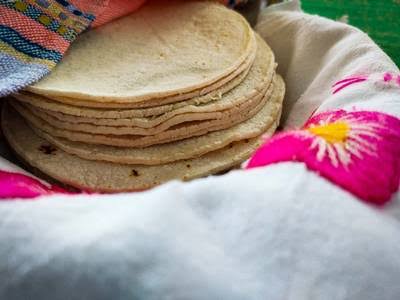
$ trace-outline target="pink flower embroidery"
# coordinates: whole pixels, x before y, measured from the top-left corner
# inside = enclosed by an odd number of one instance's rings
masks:
[[[39,196],[50,195],[57,193],[68,193],[62,189],[55,186],[47,185],[42,183],[36,179],[22,174],[4,171],[0,171],[0,199],[24,198],[25,199],[35,198]]]
[[[400,88],[400,75],[396,75],[388,72],[383,75],[383,80],[385,83],[394,84],[398,85]]]
[[[368,80],[381,85],[383,83],[385,86],[390,85],[400,87],[400,76],[398,73],[397,75],[389,72],[387,72],[382,74],[382,73],[367,75],[353,75],[345,79],[339,81],[335,83],[332,87],[333,89],[332,94],[336,94],[342,90],[348,87],[358,83],[364,82]]]
[[[393,77],[394,76],[390,73],[385,73],[383,77],[384,82],[388,82],[392,81]]]
[[[343,89],[351,85],[362,82],[368,80],[368,76],[353,76],[340,81],[339,81],[333,85],[333,94],[335,94],[342,90]]]
[[[360,112],[348,112],[340,110],[320,114],[311,118],[302,129],[283,133],[277,135],[260,147],[248,163],[247,168],[258,167],[285,161],[296,161],[305,163],[309,169],[314,171],[352,193],[365,201],[381,206],[391,199],[392,194],[398,190],[400,179],[400,119],[381,113],[364,111]]]

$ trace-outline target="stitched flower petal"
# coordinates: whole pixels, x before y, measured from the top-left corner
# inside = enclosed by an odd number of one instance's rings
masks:
[[[248,163],[247,168],[252,168],[285,161],[296,161],[305,163],[309,169],[314,171],[367,202],[379,205],[385,204],[398,189],[400,180],[400,119],[381,113],[364,111],[360,112],[348,112],[341,110],[319,114],[313,117],[307,122],[303,129],[279,134],[268,141],[257,151]]]

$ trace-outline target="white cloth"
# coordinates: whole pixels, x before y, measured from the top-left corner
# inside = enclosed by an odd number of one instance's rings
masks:
[[[0,203],[0,299],[263,299],[394,300],[400,297],[400,200],[397,194],[389,206],[379,209],[366,205],[352,195],[310,171],[302,163],[283,163],[249,171],[235,171],[223,176],[206,178],[187,183],[172,182],[147,192],[118,195],[74,196],[57,196],[35,201],[13,201]],[[328,109],[355,107],[381,111],[400,116],[400,96],[395,86],[378,93],[379,87],[370,80],[332,96],[331,87],[334,82],[354,73],[398,71],[392,61],[363,33],[347,25],[292,11],[298,4],[290,3],[263,12],[257,30],[273,48],[288,87],[284,116],[284,128],[290,128],[301,125],[317,107],[321,112]]]

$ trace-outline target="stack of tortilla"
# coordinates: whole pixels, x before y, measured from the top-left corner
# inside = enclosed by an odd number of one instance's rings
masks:
[[[152,1],[135,13],[83,34],[74,44],[52,74],[26,90],[13,96],[3,110],[2,125],[5,136],[17,155],[31,166],[59,181],[81,189],[104,192],[143,190],[173,179],[186,180],[217,173],[239,165],[261,144],[263,135],[271,136],[279,122],[284,94],[284,82],[275,72],[276,64],[271,49],[252,29],[241,15],[215,2],[201,1]]]

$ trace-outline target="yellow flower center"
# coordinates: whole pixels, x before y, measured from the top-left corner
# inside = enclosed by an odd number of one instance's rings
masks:
[[[338,143],[344,143],[348,137],[349,132],[350,128],[348,124],[344,122],[337,122],[333,123],[328,124],[315,126],[308,128],[308,131],[317,136],[321,137],[331,144]]]

